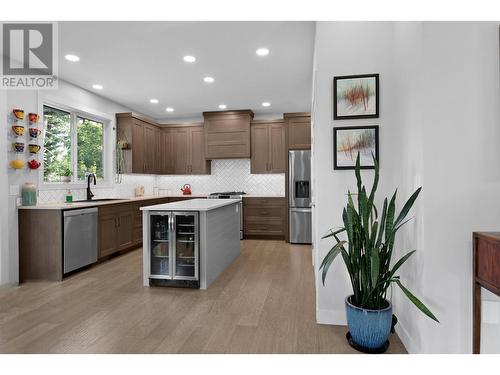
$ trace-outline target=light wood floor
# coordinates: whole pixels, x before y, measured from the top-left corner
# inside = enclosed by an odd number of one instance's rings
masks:
[[[242,254],[206,291],[170,288],[146,288],[142,286],[142,252],[137,250],[91,268],[59,282],[52,283],[25,283],[18,287],[0,290],[0,352],[5,353],[350,353],[355,352],[345,341],[346,327],[315,324],[315,296],[310,246],[294,246],[278,241],[247,240],[242,242]],[[405,349],[396,335],[391,335],[390,353],[404,353]]]

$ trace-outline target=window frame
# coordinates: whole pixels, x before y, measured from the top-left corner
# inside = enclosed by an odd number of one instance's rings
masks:
[[[39,185],[45,189],[86,188],[86,180],[78,180],[78,168],[77,139],[78,117],[101,123],[103,124],[103,179],[98,182],[100,187],[110,187],[112,180],[114,171],[112,166],[109,162],[112,157],[112,150],[110,150],[111,126],[112,120],[108,117],[102,114],[96,114],[96,111],[82,109],[45,99],[40,102],[39,109],[39,113],[41,113],[41,126],[43,133],[43,149],[41,155],[41,163],[39,177]],[[45,181],[44,176],[44,165],[43,161],[45,150],[45,139],[44,108],[45,106],[70,113],[71,159],[72,173],[72,177],[69,183],[58,181]]]

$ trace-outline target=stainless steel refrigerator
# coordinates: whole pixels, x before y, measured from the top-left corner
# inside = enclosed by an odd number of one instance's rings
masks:
[[[311,150],[294,150],[289,152],[289,231],[290,243],[308,244],[312,244],[312,220],[310,187],[311,187]]]

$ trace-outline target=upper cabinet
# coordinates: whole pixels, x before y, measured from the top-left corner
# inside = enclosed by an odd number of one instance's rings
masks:
[[[286,128],[288,149],[311,149],[311,122],[310,113],[286,113],[283,116],[286,124]]]
[[[233,111],[203,112],[204,120],[205,142],[205,159],[212,159],[239,158],[250,158],[251,154],[250,137],[250,123],[254,115],[251,110],[237,110]]]
[[[159,174],[165,175],[170,174],[211,174],[210,161],[205,159],[204,127],[202,123],[183,125],[168,125],[160,126],[152,121],[131,113],[116,113],[117,123],[117,141],[124,141],[129,144],[129,148],[123,151],[124,157],[124,164],[122,173]]]
[[[285,128],[283,120],[270,120],[268,121],[253,121],[251,125],[251,173],[286,173],[286,147]]]
[[[195,125],[185,125],[167,126],[168,131],[171,135],[172,145],[173,174],[211,174],[211,161],[205,159],[204,136],[204,131],[203,124],[197,124]]]
[[[165,174],[163,175],[171,174],[175,174],[174,170],[173,135],[171,130],[167,128],[162,127],[160,130],[157,155],[159,155],[158,159],[160,160],[159,165],[159,174]]]
[[[130,145],[128,149],[123,150],[124,161],[122,173],[129,173],[152,174],[158,173],[159,165],[156,152],[158,148],[159,136],[159,129],[154,122],[131,113],[116,113],[117,123],[117,141],[123,141]]]

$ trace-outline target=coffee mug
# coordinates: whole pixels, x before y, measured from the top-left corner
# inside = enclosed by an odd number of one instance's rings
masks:
[[[29,134],[31,138],[36,138],[41,134],[41,130],[40,130],[36,128],[29,128]]]
[[[20,109],[13,109],[13,113],[16,119],[20,120],[24,120],[24,110]]]
[[[32,159],[27,163],[29,168],[32,169],[38,169],[40,167],[41,163],[34,159]]]
[[[18,152],[22,152],[24,151],[24,147],[25,147],[24,143],[20,142],[16,142],[12,144],[14,151]]]
[[[15,169],[20,169],[24,168],[24,161],[19,159],[15,159],[10,162],[10,166]]]
[[[42,147],[36,144],[29,144],[29,152],[33,154],[39,153],[38,152],[40,149]]]
[[[38,122],[39,116],[38,114],[34,113],[29,113],[28,117],[30,122],[33,123],[34,123]]]
[[[23,136],[25,130],[23,126],[15,125],[11,127],[13,131],[17,136]]]

